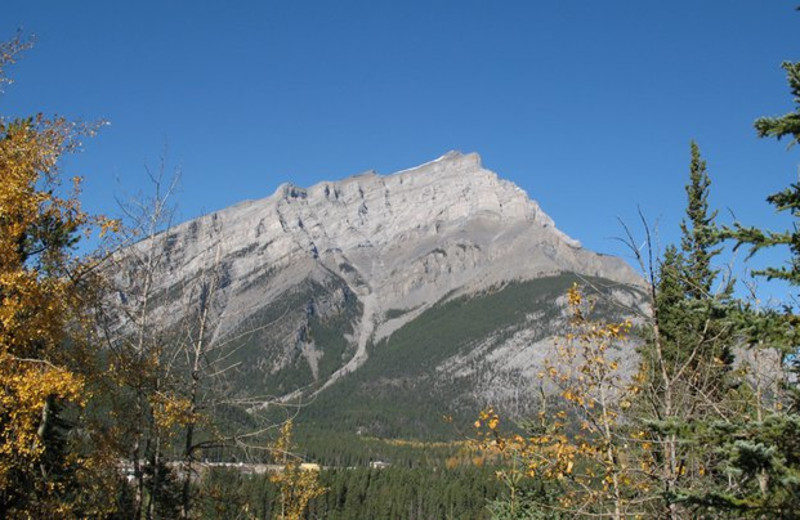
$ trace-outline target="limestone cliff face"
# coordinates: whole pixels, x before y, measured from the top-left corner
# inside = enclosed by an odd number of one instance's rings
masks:
[[[385,338],[441,300],[480,291],[506,283],[568,272],[607,279],[621,284],[636,285],[640,279],[623,260],[590,252],[556,228],[553,222],[524,191],[483,167],[479,155],[451,152],[431,162],[386,176],[371,171],[339,181],[322,182],[308,188],[285,184],[267,198],[245,202],[180,225],[159,237],[168,253],[167,271],[157,282],[166,295],[174,285],[194,279],[212,264],[222,273],[215,323],[217,338],[230,336],[264,319],[266,307],[286,305],[285,323],[276,325],[288,339],[277,341],[275,332],[259,336],[261,368],[273,373],[298,362],[309,365],[316,393],[363,364],[368,356],[367,346]],[[337,348],[334,362],[321,363],[328,348],[319,336],[307,333],[314,324],[330,324],[340,318],[338,330],[345,347]],[[180,313],[175,305],[164,299],[164,315]],[[292,391],[287,385],[279,391]]]

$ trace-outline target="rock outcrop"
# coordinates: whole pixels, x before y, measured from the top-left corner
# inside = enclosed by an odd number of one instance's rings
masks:
[[[624,285],[638,285],[639,277],[623,260],[589,251],[557,229],[552,221],[524,191],[483,167],[479,155],[451,152],[431,162],[386,176],[371,171],[339,181],[322,182],[308,188],[283,183],[271,197],[241,203],[174,227],[156,239],[167,254],[164,273],[155,281],[161,294],[173,294],[212,267],[219,273],[214,334],[217,340],[264,327],[265,319],[282,318],[269,332],[257,332],[251,339],[250,381],[276,380],[269,375],[306,365],[310,374],[299,386],[319,394],[343,376],[357,370],[369,358],[369,348],[442,301],[487,290],[504,284],[569,273],[606,279]],[[167,297],[161,299],[161,315],[174,318],[181,314],[178,302]],[[285,384],[269,388],[274,392],[294,395],[288,379]],[[133,247],[142,249],[150,246],[146,241]]]

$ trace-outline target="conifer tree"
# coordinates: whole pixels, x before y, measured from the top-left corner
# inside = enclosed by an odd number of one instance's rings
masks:
[[[706,163],[701,157],[698,145],[693,140],[690,145],[691,151],[690,180],[686,187],[687,198],[686,217],[681,224],[681,248],[686,260],[683,282],[687,296],[700,299],[710,296],[717,273],[711,266],[711,261],[722,250],[718,247],[719,239],[715,231],[714,221],[718,211],[709,212],[707,199],[711,182],[706,171]]]
[[[787,231],[767,231],[754,227],[746,227],[736,224],[733,231],[726,236],[737,240],[737,246],[748,245],[751,255],[765,248],[788,247],[790,256],[789,266],[769,267],[755,273],[771,278],[783,280],[796,287],[800,285],[800,228],[797,223],[800,218],[800,182],[793,182],[786,188],[769,196],[766,200],[780,213],[788,213],[793,218],[793,225]],[[800,63],[783,62],[782,67],[786,72],[795,107],[794,111],[779,117],[761,117],[754,124],[759,137],[773,137],[780,140],[787,136],[790,148],[800,142]]]
[[[682,232],[680,247],[668,246],[658,266],[657,274],[651,277],[652,316],[643,334],[649,339],[641,346],[642,363],[640,376],[643,382],[640,397],[630,416],[641,432],[643,443],[653,454],[654,463],[645,473],[659,491],[662,517],[674,519],[686,517],[688,512],[681,502],[704,485],[703,481],[715,457],[694,440],[712,422],[723,419],[731,413],[726,402],[731,384],[729,374],[733,358],[730,351],[734,333],[729,318],[733,308],[729,281],[720,291],[713,290],[718,276],[712,261],[719,253],[719,238],[715,222],[716,212],[709,212],[708,198],[710,182],[698,145],[692,141],[689,181],[686,187],[687,200],[686,215],[680,226]]]
[[[795,308],[786,304],[782,310],[752,311],[741,313],[739,327],[754,356],[772,356],[777,359],[770,371],[786,374],[781,384],[765,388],[761,386],[758,372],[746,380],[753,393],[749,410],[735,421],[713,425],[706,440],[709,447],[721,455],[720,476],[716,486],[692,500],[716,514],[729,514],[745,518],[796,518],[800,503],[800,389],[798,385],[798,345],[800,341],[800,321]],[[768,197],[767,201],[779,212],[789,212],[793,221],[789,230],[776,232],[735,224],[719,233],[721,237],[736,240],[735,248],[747,246],[751,256],[765,248],[787,247],[790,255],[788,265],[773,266],[754,272],[758,276],[786,281],[792,288],[800,285],[800,183],[794,182],[789,187]],[[795,106],[795,111],[780,117],[759,118],[754,124],[759,137],[790,138],[790,146],[800,142],[800,63],[785,62],[782,66],[786,71]]]

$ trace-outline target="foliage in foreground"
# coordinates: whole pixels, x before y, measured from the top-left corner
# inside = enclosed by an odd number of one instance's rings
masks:
[[[27,119],[0,120],[0,347],[0,511],[4,517],[195,517],[224,518],[284,516],[288,518],[443,517],[553,518],[583,516],[618,518],[795,518],[800,507],[800,367],[797,356],[800,322],[793,307],[765,311],[733,298],[728,282],[714,294],[718,273],[712,265],[723,239],[756,252],[773,246],[787,249],[791,261],[756,273],[800,287],[800,182],[768,197],[775,210],[790,214],[792,221],[787,231],[769,231],[738,224],[718,230],[707,203],[709,180],[697,146],[692,144],[688,203],[681,244],[667,249],[663,258],[648,267],[652,309],[640,329],[642,368],[632,380],[617,370],[631,323],[607,323],[592,316],[592,306],[575,287],[569,293],[572,330],[564,333],[557,357],[540,376],[559,391],[553,398],[542,393],[541,413],[511,433],[501,431],[501,418],[491,409],[479,416],[479,450],[503,462],[498,481],[489,481],[486,467],[355,469],[326,472],[304,471],[293,457],[283,460],[284,471],[269,478],[213,471],[192,486],[199,449],[225,443],[232,437],[208,427],[201,410],[221,403],[202,400],[208,367],[199,363],[216,347],[205,342],[206,299],[196,294],[215,287],[214,272],[187,301],[195,305],[196,324],[184,330],[190,380],[180,379],[162,359],[168,330],[149,329],[147,305],[141,308],[140,335],[131,352],[98,349],[93,321],[103,287],[95,277],[99,260],[74,254],[78,238],[96,228],[103,234],[117,224],[82,212],[78,198],[80,178],[64,196],[58,161],[93,129],[38,115]],[[757,120],[758,135],[800,142],[800,63],[784,63],[797,109],[784,116]],[[0,83],[6,83],[4,71],[28,45],[17,38],[0,46]],[[119,459],[134,461],[134,487],[120,480]],[[182,475],[166,456],[181,440]],[[276,451],[289,452],[288,424]],[[497,499],[501,484],[509,492],[506,499]]]
[[[497,472],[510,494],[508,504],[497,503],[492,507],[497,515],[552,518],[575,510],[602,516],[625,517],[639,512],[641,499],[650,487],[637,477],[637,473],[648,468],[653,455],[643,448],[643,434],[620,434],[623,414],[640,388],[637,384],[626,381],[619,369],[618,357],[624,354],[630,322],[604,324],[591,320],[591,306],[575,284],[568,292],[571,328],[558,348],[558,361],[549,364],[539,378],[548,380],[558,391],[557,397],[548,399],[542,386],[542,407],[536,418],[524,424],[525,434],[501,434],[499,417],[492,409],[483,411],[475,425],[478,430],[477,450],[495,454],[510,462],[509,468]]]
[[[554,403],[543,395],[540,415],[524,424],[526,435],[500,432],[500,416],[486,409],[478,419],[478,448],[504,459],[507,468],[497,474],[509,489],[508,497],[491,505],[494,518],[606,517],[611,518],[796,518],[800,505],[800,367],[798,356],[800,321],[793,306],[764,310],[732,297],[732,280],[723,280],[719,291],[713,292],[719,273],[712,265],[725,239],[750,248],[751,255],[765,248],[782,247],[789,249],[789,265],[769,267],[753,274],[800,285],[800,182],[767,198],[778,212],[788,212],[793,219],[789,231],[767,231],[735,223],[732,227],[717,227],[706,203],[710,184],[698,147],[692,142],[688,200],[680,247],[670,246],[655,266],[645,260],[650,252],[632,248],[648,276],[652,307],[638,333],[642,336],[640,371],[631,381],[618,374],[610,345],[619,340],[626,327],[588,318],[578,289],[569,292],[574,331],[566,332],[558,359],[545,375],[561,390]],[[797,109],[779,118],[761,118],[755,123],[760,137],[790,138],[790,145],[800,142],[800,63],[784,63]],[[796,293],[786,296],[796,302]]]
[[[101,377],[93,344],[90,310],[94,298],[93,270],[96,259],[75,257],[72,248],[80,237],[98,227],[103,233],[116,224],[83,213],[78,198],[81,179],[75,176],[71,192],[61,197],[59,158],[79,146],[78,138],[92,133],[91,128],[77,126],[62,119],[47,119],[40,115],[27,119],[0,120],[0,172],[3,180],[0,190],[0,510],[9,516],[38,517],[98,514],[108,510],[108,487],[118,480],[111,455],[100,432],[90,430],[84,412],[95,384]],[[5,82],[4,70],[29,44],[18,38],[0,45],[0,82]]]

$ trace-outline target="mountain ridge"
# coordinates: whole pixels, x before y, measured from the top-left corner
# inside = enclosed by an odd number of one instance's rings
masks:
[[[323,181],[305,189],[288,182],[280,185],[271,196],[241,203],[170,228],[163,234],[132,247],[141,251],[150,247],[163,252],[163,262],[153,279],[159,297],[153,311],[166,322],[179,320],[183,312],[199,302],[201,292],[186,289],[213,270],[218,286],[213,298],[211,343],[224,344],[238,337],[235,355],[242,367],[235,391],[273,394],[283,400],[324,394],[344,378],[359,371],[381,345],[392,345],[392,336],[435,312],[450,301],[491,296],[517,283],[529,288],[538,310],[517,316],[515,324],[502,319],[506,332],[479,329],[485,337],[458,339],[482,348],[481,354],[469,355],[461,344],[430,346],[459,354],[450,360],[435,356],[442,379],[473,374],[464,363],[496,363],[497,370],[530,372],[532,359],[516,352],[525,341],[548,349],[547,337],[560,317],[557,287],[564,283],[524,284],[532,280],[562,279],[567,272],[594,279],[618,292],[636,290],[642,280],[623,260],[585,250],[578,242],[557,229],[551,218],[521,188],[483,167],[479,154],[450,152],[427,163],[385,176],[371,170],[339,181]],[[526,326],[542,332],[535,337],[517,334]],[[543,288],[547,286],[548,302],[541,301]],[[129,274],[129,283],[135,289],[136,277]],[[398,363],[415,363],[400,356]],[[425,375],[430,383],[439,376]],[[508,342],[516,336],[513,350]]]

